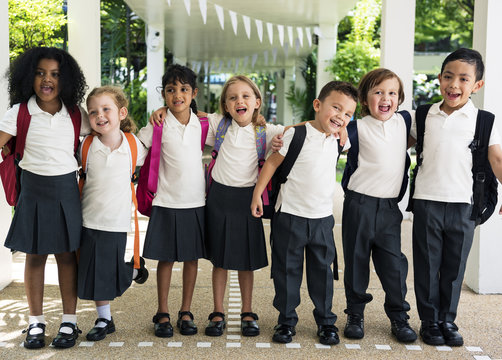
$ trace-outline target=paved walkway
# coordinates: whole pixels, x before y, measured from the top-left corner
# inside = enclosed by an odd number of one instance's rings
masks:
[[[245,338],[240,336],[240,296],[236,272],[229,272],[229,284],[226,296],[227,330],[221,338],[210,338],[203,334],[208,314],[212,311],[211,266],[207,260],[199,261],[199,272],[192,309],[200,333],[190,337],[181,336],[176,329],[173,338],[163,339],[154,337],[151,319],[156,310],[156,262],[146,261],[151,276],[144,285],[134,284],[122,297],[112,302],[112,310],[117,330],[102,341],[94,343],[85,341],[85,336],[80,337],[74,349],[60,350],[48,346],[40,350],[27,350],[22,347],[23,335],[20,331],[27,327],[27,303],[24,291],[23,276],[24,254],[15,254],[13,267],[14,282],[0,293],[0,359],[130,359],[155,358],[202,359],[413,359],[502,359],[502,295],[476,295],[464,285],[457,322],[465,340],[465,346],[456,348],[428,346],[419,340],[410,345],[403,345],[394,340],[390,332],[390,325],[383,311],[384,292],[373,270],[369,288],[375,299],[366,307],[366,337],[357,341],[346,339],[341,334],[341,344],[329,347],[318,344],[312,312],[313,306],[308,296],[305,281],[302,286],[302,302],[298,309],[299,321],[293,343],[287,345],[272,343],[271,339],[278,314],[272,305],[274,292],[269,266],[255,273],[254,309],[260,316],[261,335],[255,338]],[[61,305],[57,282],[57,272],[54,258],[50,257],[46,268],[45,311],[47,322],[47,343],[55,336],[60,321]],[[411,259],[411,221],[405,220],[402,227],[403,241],[403,251],[408,257],[410,264],[410,273],[408,277],[408,300],[412,306],[410,324],[418,332],[419,321],[415,305]],[[174,321],[181,301],[181,284],[182,266],[175,263],[170,296],[170,311]],[[80,301],[78,307],[78,321],[84,335],[92,328],[96,316],[93,303],[89,301]],[[334,312],[340,316],[336,325],[342,330],[345,323],[343,281],[335,282]],[[339,257],[340,270],[344,268],[342,254],[340,226],[342,194],[339,189],[336,196],[335,217],[336,223],[334,231]],[[147,219],[142,217],[140,228],[142,240],[146,231]],[[132,241],[127,252],[128,259],[132,253]],[[265,221],[265,229],[268,237],[269,225]]]

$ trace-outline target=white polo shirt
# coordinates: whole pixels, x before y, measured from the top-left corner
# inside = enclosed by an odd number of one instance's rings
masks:
[[[335,135],[327,136],[313,127],[307,122],[306,127],[306,138],[297,159],[290,172],[286,182],[282,185],[276,205],[276,212],[280,207],[282,212],[306,218],[323,218],[333,214],[333,201],[336,182],[336,163],[338,155],[338,144]],[[284,146],[278,151],[282,156],[286,156],[296,128],[292,127],[285,132],[283,139]],[[348,140],[343,150],[350,148]]]
[[[91,229],[114,232],[126,232],[131,231],[130,223],[131,219],[132,196],[131,187],[131,154],[128,140],[122,132],[122,143],[118,148],[112,151],[95,136],[89,149],[87,160],[87,172],[86,179],[82,194],[82,206],[83,226]],[[147,154],[147,150],[135,136],[138,151],[137,158],[137,166],[141,166]]]
[[[214,180],[226,186],[239,187],[250,187],[255,185],[258,177],[258,155],[256,145],[256,138],[254,125],[251,123],[244,127],[241,127],[233,120],[225,135],[225,139],[220,148],[216,162],[212,171],[212,176]],[[214,145],[215,138],[218,125],[222,118],[221,115],[214,114],[208,116],[210,124],[208,138],[206,143],[209,145]],[[266,132],[267,154],[271,147],[271,141],[275,135],[282,134],[285,126],[266,123]]]
[[[205,182],[202,161],[201,138],[201,126],[198,117],[192,112],[188,124],[184,125],[179,122],[169,110],[163,126],[158,186],[157,192],[152,205],[170,208],[192,208],[205,206]],[[149,124],[138,132],[139,138],[149,149],[152,145],[153,125]]]
[[[396,198],[399,194],[401,187],[403,178],[406,155],[407,143],[407,131],[405,122],[403,118],[400,114],[395,113],[392,117],[385,121],[378,120],[369,115],[357,121],[357,126],[359,145],[358,164],[357,168],[350,178],[348,189],[363,194],[379,198]]]
[[[457,203],[471,203],[473,182],[472,175],[472,154],[469,147],[474,137],[478,110],[470,99],[462,108],[449,115],[440,110],[441,102],[432,105],[428,113],[425,123],[423,154],[423,162],[418,171],[413,199],[418,199]],[[500,136],[496,126],[493,126],[490,138],[489,145],[500,144]],[[416,138],[416,124],[414,121],[411,131],[411,136]]]
[[[38,106],[35,94],[28,100],[28,110],[31,115],[31,119],[27,134],[23,158],[19,165],[23,169],[36,174],[46,176],[54,176],[68,174],[78,169],[78,164],[74,154],[74,142],[75,136],[73,124],[67,109],[63,103],[61,110],[53,115],[44,111]],[[15,136],[17,135],[17,117],[19,112],[20,104],[16,104],[7,111],[0,123],[0,130]],[[82,117],[80,135],[86,135],[90,133],[90,127],[86,111],[79,107]]]

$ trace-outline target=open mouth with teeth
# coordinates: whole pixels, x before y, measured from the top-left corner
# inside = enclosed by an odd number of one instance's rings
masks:
[[[179,101],[175,101],[172,103],[176,106],[184,104],[184,101],[180,100]]]
[[[242,115],[246,113],[247,111],[247,109],[243,107],[239,108],[236,109],[237,114]]]
[[[103,119],[103,120],[98,121],[96,124],[96,125],[100,127],[104,126],[108,124],[108,121]]]
[[[335,127],[335,128],[339,128],[343,126],[343,123],[335,119],[331,119],[330,121],[331,125]]]
[[[454,100],[458,99],[461,95],[460,93],[451,93],[447,92],[446,94],[448,99],[453,101]]]
[[[42,93],[46,95],[50,95],[53,91],[53,87],[46,85],[42,86],[41,89]]]
[[[380,112],[384,113],[388,113],[390,111],[391,107],[390,105],[379,105],[379,107],[378,108]]]

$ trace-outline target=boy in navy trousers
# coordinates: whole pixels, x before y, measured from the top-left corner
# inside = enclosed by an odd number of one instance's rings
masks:
[[[314,122],[306,123],[306,135],[302,147],[285,183],[281,186],[272,223],[272,275],[275,289],[274,306],[279,312],[278,322],[272,341],[289,344],[296,333],[295,329],[298,319],[295,309],[300,304],[300,290],[303,274],[303,262],[305,256],[308,291],[315,307],[313,314],[318,327],[317,334],[321,343],[327,345],[339,344],[338,330],[334,325],[337,318],[332,311],[333,283],[334,278],[331,266],[336,258],[336,252],[333,236],[333,200],[336,183],[335,170],[338,154],[338,133],[345,128],[355,111],[357,100],[357,90],[349,83],[333,81],[324,86],[313,105],[316,114]],[[261,195],[275,171],[283,161],[291,143],[295,131],[294,127],[286,131],[283,138],[284,145],[279,152],[272,154],[265,163],[254,190],[251,206],[251,211],[254,217],[262,217],[263,209]]]
[[[471,219],[473,189],[472,156],[469,145],[473,142],[478,111],[470,99],[471,94],[476,92],[484,85],[483,78],[484,67],[481,55],[476,50],[466,49],[459,49],[445,57],[439,77],[442,101],[432,105],[426,117],[423,144],[422,163],[417,172],[413,197],[413,250],[415,291],[418,310],[421,321],[420,336],[425,343],[432,345],[462,346],[463,340],[454,322],[457,311],[466,262],[473,240],[475,221]],[[496,177],[502,181],[502,153],[499,134],[495,125],[491,133],[488,151],[488,159]],[[416,122],[411,131],[411,135],[415,140],[417,136]]]

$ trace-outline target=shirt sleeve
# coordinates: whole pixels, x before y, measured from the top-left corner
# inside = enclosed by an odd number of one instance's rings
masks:
[[[206,141],[206,145],[213,146],[214,146],[216,135],[218,125],[221,120],[223,116],[221,114],[213,113],[207,115],[209,123],[209,127],[207,136]]]
[[[499,144],[501,144],[500,138],[500,134],[497,127],[496,123],[494,122],[491,133],[489,141],[489,146]]]
[[[137,136],[142,143],[143,143],[146,148],[150,148],[152,143],[153,131],[153,125],[149,122],[145,127],[141,128],[138,133]]]
[[[294,127],[290,127],[284,134],[283,139],[283,145],[281,149],[279,150],[279,154],[285,157],[287,153],[295,131],[295,129]]]
[[[0,130],[13,136],[17,136],[17,117],[19,112],[20,104],[16,104],[6,112],[4,116],[0,122]]]

